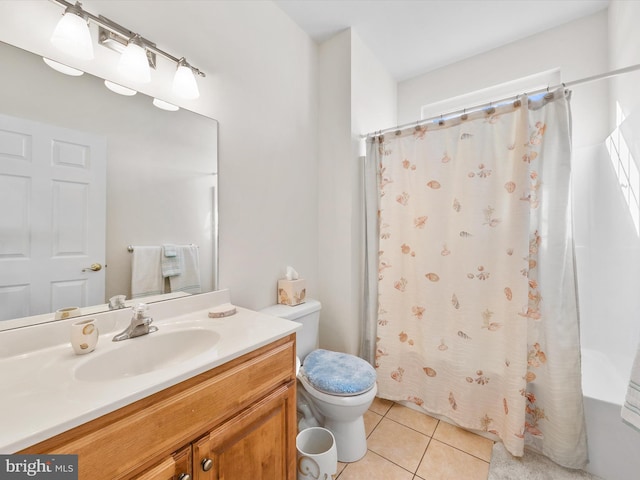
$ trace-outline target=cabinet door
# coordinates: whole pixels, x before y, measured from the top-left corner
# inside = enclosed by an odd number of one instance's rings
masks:
[[[135,480],[190,480],[192,477],[192,453],[191,444],[175,453],[166,459],[138,476],[134,477]]]
[[[273,480],[294,480],[296,475],[295,469],[296,455],[295,439],[296,435],[295,382],[291,383],[276,390],[235,417],[224,423],[193,444],[194,472],[194,480],[245,480],[250,479]]]

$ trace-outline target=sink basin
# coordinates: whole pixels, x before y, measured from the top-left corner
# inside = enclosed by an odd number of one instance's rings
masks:
[[[105,348],[104,352],[100,352],[100,343],[94,353],[75,369],[75,379],[83,381],[96,382],[108,380],[115,380],[140,375],[182,363],[200,354],[213,349],[220,339],[220,335],[212,330],[200,328],[192,328],[183,330],[167,331],[159,331],[146,335],[122,341]]]

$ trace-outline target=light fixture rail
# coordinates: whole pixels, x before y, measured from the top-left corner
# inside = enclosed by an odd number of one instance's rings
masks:
[[[187,63],[185,57],[177,57],[157,47],[156,44],[109,19],[101,15],[97,16],[85,10],[79,1],[73,4],[65,0],[49,0],[62,7],[67,11],[71,11],[76,14],[97,25],[101,28],[111,33],[112,35],[102,33],[100,40],[103,41],[109,38],[126,46],[132,39],[137,38],[146,50],[174,62],[178,65],[188,66],[192,70],[194,74],[204,78],[206,75],[203,71]],[[155,67],[155,61],[152,66]]]

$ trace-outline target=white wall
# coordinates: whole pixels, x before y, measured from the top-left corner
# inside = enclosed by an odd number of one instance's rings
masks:
[[[362,161],[358,157],[358,149],[361,135],[381,124],[395,124],[396,98],[396,83],[366,47],[353,29],[347,29],[321,44],[319,58],[319,195],[319,259],[320,297],[323,304],[320,331],[320,343],[321,347],[358,354],[362,308],[362,266],[364,242],[362,231]]]
[[[640,268],[640,240],[631,220],[624,196],[627,189],[621,188],[610,162],[603,161],[592,185],[593,213],[591,220],[593,244],[591,256],[594,260],[591,295],[595,297],[593,323],[597,326],[587,339],[597,348],[602,345],[616,345],[611,355],[626,379],[631,368],[631,362],[640,340],[640,279],[638,275]],[[640,1],[613,1],[609,8],[609,57],[611,70],[640,64],[640,32],[637,27],[640,16]],[[612,78],[610,96],[610,132],[616,127],[615,116],[615,104],[619,103],[624,114],[631,123],[626,140],[633,155],[631,162],[640,167],[640,94],[638,90],[640,83],[640,71]],[[640,179],[636,178],[631,187],[640,193]]]
[[[352,126],[351,130],[355,140],[359,140],[360,136],[368,133],[385,125],[391,127],[397,123],[397,90],[398,84],[383,67],[354,31],[352,35],[352,95],[351,99],[352,117]]]
[[[261,308],[276,302],[276,280],[284,276],[286,265],[292,265],[307,281],[307,294],[313,296],[318,294],[318,263],[317,60],[317,45],[272,2],[251,1],[247,2],[193,2],[192,18],[198,18],[203,32],[199,40],[185,32],[185,48],[200,40],[198,51],[209,64],[215,78],[215,117],[220,121],[220,270],[221,286],[230,288],[233,302],[251,308]]]
[[[351,196],[355,181],[355,162],[351,154],[351,30],[346,30],[319,45],[319,75],[318,146],[319,165],[318,176],[320,201],[318,206],[319,230],[319,260],[320,298],[323,305],[320,326],[320,345],[324,348],[353,352],[357,341],[352,332],[357,332],[357,321],[353,298],[353,254],[351,248],[352,203]]]
[[[260,308],[276,302],[276,280],[284,274],[286,265],[293,265],[306,279],[310,296],[318,293],[318,270],[317,103],[317,45],[272,2],[256,1],[213,1],[85,0],[82,5],[90,12],[104,15],[149,39],[171,54],[186,57],[195,66],[207,73],[207,77],[198,80],[202,98],[187,102],[174,99],[163,84],[156,82],[139,90],[174,102],[219,120],[220,220],[220,283],[222,288],[230,288],[233,301],[243,307]],[[8,0],[0,2],[0,39],[63,61],[47,41],[62,10],[49,1]],[[100,48],[102,62],[66,62],[112,80],[117,55]],[[170,74],[172,65],[159,59],[158,81]]]
[[[637,25],[640,20],[640,2],[633,0],[613,0],[609,8],[609,52],[611,69],[617,69],[640,63],[640,30]],[[618,100],[621,104],[625,114],[629,116],[640,109],[640,96],[638,92],[638,85],[640,81],[640,72],[636,71],[613,79],[612,92],[612,103]]]
[[[607,12],[603,11],[595,14],[456,63],[400,83],[398,87],[398,120],[402,125],[419,119],[421,106],[556,68],[561,68],[562,81],[570,81],[607,71]],[[591,115],[593,111],[606,111],[606,85],[594,83],[573,88],[574,92],[573,100],[574,144],[580,146],[598,143],[606,136],[608,122],[606,117]]]

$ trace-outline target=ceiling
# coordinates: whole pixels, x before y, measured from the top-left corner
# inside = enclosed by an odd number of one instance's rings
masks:
[[[402,81],[560,25],[607,8],[610,0],[275,0],[276,4],[316,41],[320,43],[350,26],[396,80]]]

